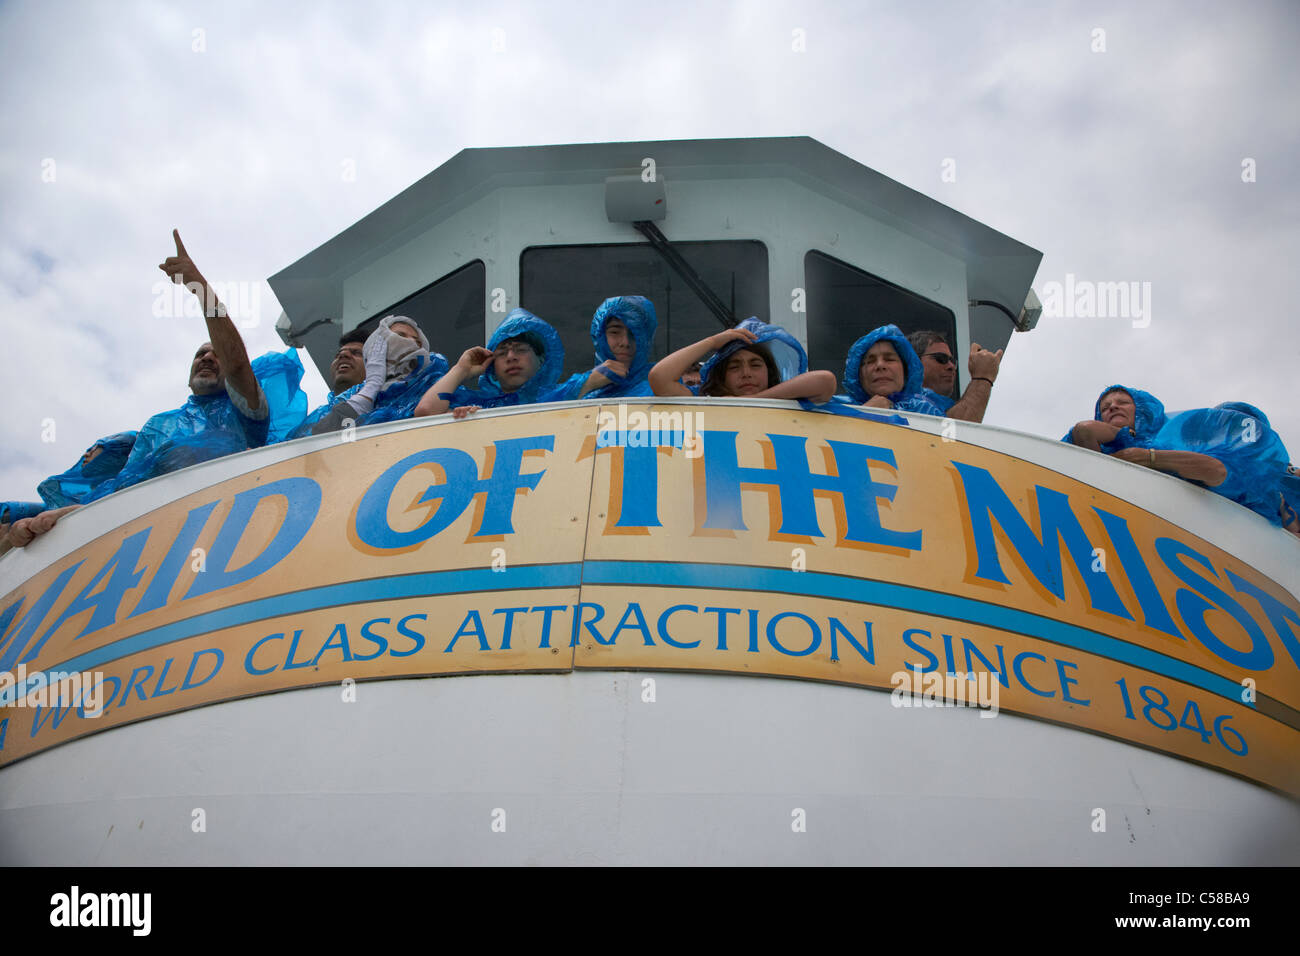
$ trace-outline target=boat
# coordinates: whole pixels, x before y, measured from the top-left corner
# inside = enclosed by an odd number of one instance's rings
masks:
[[[0,859],[12,864],[547,864],[1260,865],[1300,860],[1300,544],[1252,512],[1189,483],[1037,435],[917,414],[861,418],[774,400],[646,398],[533,405],[344,429],[220,458],[128,488],[71,515],[35,545],[0,557]],[[658,307],[660,356],[746,315],[782,325],[804,343],[813,367],[838,369],[849,343],[875,324],[941,330],[963,356],[974,342],[1014,354],[1043,311],[1032,286],[1042,254],[807,137],[466,149],[357,223],[273,276],[281,337],[326,370],[343,330],[406,314],[452,359],[522,304],[562,332],[570,371],[591,367],[587,324],[605,295],[646,294]]]

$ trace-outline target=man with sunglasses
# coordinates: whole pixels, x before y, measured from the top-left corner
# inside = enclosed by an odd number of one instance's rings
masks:
[[[947,417],[961,421],[982,422],[993,384],[998,372],[1003,351],[991,352],[973,343],[968,360],[970,381],[964,394],[957,401],[951,397],[956,383],[957,373],[956,361],[942,332],[927,330],[915,332],[907,337],[921,359],[924,375],[924,395],[945,411]]]

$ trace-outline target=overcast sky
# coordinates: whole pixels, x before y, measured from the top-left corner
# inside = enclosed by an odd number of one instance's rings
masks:
[[[42,3],[0,5],[0,116],[0,310],[8,388],[0,429],[0,499],[34,499],[37,482],[70,466],[89,443],[184,402],[190,357],[205,335],[201,319],[154,315],[160,262],[173,252],[173,226],[207,277],[257,284],[260,323],[243,331],[251,355],[284,347],[272,328],[280,309],[264,279],[329,239],[465,147],[660,139],[808,135],[1045,253],[1034,289],[1065,280],[1150,282],[1149,326],[1128,318],[1044,317],[1035,332],[1013,337],[985,421],[1054,437],[1090,413],[1100,388],[1117,381],[1148,389],[1174,410],[1242,399],[1262,407],[1297,457],[1300,453],[1295,287],[1300,246],[1299,4],[982,2],[857,4],[670,3],[600,4]],[[304,385],[314,405],[324,399],[326,386],[311,367]],[[947,158],[955,160],[955,182],[942,179]]]

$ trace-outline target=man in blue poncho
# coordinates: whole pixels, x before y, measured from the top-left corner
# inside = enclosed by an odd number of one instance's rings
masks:
[[[923,395],[942,411],[945,416],[959,421],[982,422],[999,368],[1003,350],[992,353],[973,342],[968,360],[969,383],[964,394],[956,401],[951,396],[957,379],[957,366],[955,357],[945,337],[940,332],[927,330],[910,333],[908,340],[921,361],[923,372]]]
[[[494,332],[487,347],[473,347],[465,351],[453,367],[425,393],[414,410],[416,416],[438,415],[451,409],[458,419],[478,408],[491,408],[557,400],[556,382],[563,368],[564,350],[559,335],[551,325],[523,308],[515,308]],[[463,383],[479,377],[478,388],[466,388]]]
[[[874,408],[893,409],[943,416],[945,411],[926,397],[923,391],[924,372],[919,357],[899,328],[891,324],[876,329],[856,340],[847,354],[843,385],[852,403]]]
[[[654,395],[646,379],[650,368],[657,322],[655,308],[650,300],[641,296],[620,296],[606,299],[596,311],[591,324],[591,335],[598,365],[589,372],[576,374],[562,384],[550,400],[640,396]]]
[[[322,413],[315,422],[297,431],[292,437],[335,431],[349,426],[399,420],[411,417],[418,402],[432,384],[446,374],[448,366],[444,357],[436,352],[431,352],[427,338],[415,320],[405,316],[391,315],[383,318],[373,332],[365,338],[361,353],[361,384],[342,394],[331,396],[331,407],[316,410]]]
[[[1284,485],[1289,453],[1261,410],[1247,403],[1229,402],[1210,408],[1166,414],[1162,403],[1147,392],[1117,384],[1103,391],[1096,402],[1094,420],[1079,422],[1063,440],[1190,481],[1251,509],[1279,527],[1288,521]]]
[[[159,266],[171,279],[183,284],[201,300],[210,341],[201,345],[192,359],[189,382],[192,394],[181,408],[155,415],[141,428],[126,463],[115,477],[102,482],[83,499],[85,504],[145,480],[192,465],[283,439],[302,419],[306,411],[306,397],[299,387],[303,369],[294,351],[267,354],[250,363],[243,340],[209,282],[199,272],[174,229],[176,252]],[[55,525],[60,517],[80,505],[74,504],[15,522],[8,537],[14,546],[23,546]]]
[[[363,350],[367,335],[359,330],[355,330],[340,337],[338,350],[330,366],[330,392],[325,403],[308,413],[305,419],[290,434],[288,438],[298,438],[312,433],[312,429],[340,402],[349,398],[360,389],[365,377]]]

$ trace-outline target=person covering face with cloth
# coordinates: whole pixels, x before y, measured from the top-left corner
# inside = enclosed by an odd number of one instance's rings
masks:
[[[439,353],[431,352],[427,338],[414,320],[405,316],[391,315],[383,318],[367,339],[362,349],[364,380],[358,389],[340,401],[311,428],[311,434],[321,434],[341,429],[351,421],[354,426],[410,418],[419,399],[431,381],[446,374],[447,362]]]

